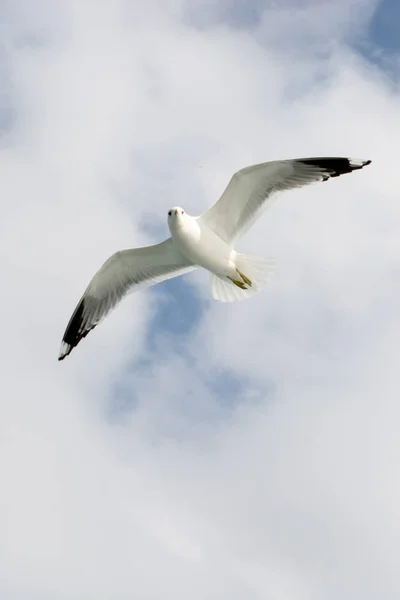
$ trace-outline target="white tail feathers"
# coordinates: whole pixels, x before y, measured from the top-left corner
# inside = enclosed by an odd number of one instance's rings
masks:
[[[242,282],[241,274],[252,283],[248,286],[244,279],[245,290],[239,287],[227,277],[221,277],[211,273],[211,287],[212,297],[216,300],[223,302],[232,302],[242,300],[252,296],[261,290],[274,273],[275,267],[275,260],[271,258],[260,258],[252,255],[240,254],[238,253],[236,257],[236,266],[238,273],[237,281]]]

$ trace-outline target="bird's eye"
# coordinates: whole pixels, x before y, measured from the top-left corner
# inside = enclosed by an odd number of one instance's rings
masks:
[[[168,211],[168,216],[171,216],[172,215],[172,211],[170,211],[172,210]]]

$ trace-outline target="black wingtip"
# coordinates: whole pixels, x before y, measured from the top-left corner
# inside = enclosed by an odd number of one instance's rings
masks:
[[[64,334],[61,345],[58,361],[65,359],[79,343],[81,339],[85,337],[97,325],[93,324],[89,329],[84,329],[85,298],[82,298],[75,310],[69,322]]]
[[[67,346],[64,341],[63,341],[61,345],[60,353],[58,357],[58,361],[62,361],[63,360],[72,352],[73,348],[73,346]]]
[[[304,164],[321,168],[328,176],[325,180],[331,177],[337,177],[344,174],[350,173],[355,170],[359,170],[373,162],[370,160],[354,159],[350,158],[336,157],[322,157],[320,158],[311,158],[301,159],[298,161]]]

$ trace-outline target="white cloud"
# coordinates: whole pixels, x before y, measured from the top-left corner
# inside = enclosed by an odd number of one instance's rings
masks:
[[[14,115],[1,143],[1,185],[0,262],[3,283],[0,424],[0,596],[8,600],[164,598],[294,599],[398,597],[397,541],[399,533],[398,350],[399,211],[395,176],[397,172],[398,93],[386,75],[370,65],[345,43],[367,26],[367,18],[359,25],[346,3],[305,3],[290,10],[267,4],[248,29],[225,21],[224,11],[204,14],[201,3],[82,3],[66,0],[56,12],[52,2],[11,2],[4,14],[6,29],[2,88]],[[186,335],[169,332],[167,323],[180,317],[179,299],[168,303],[162,287],[130,297],[60,365],[56,360],[58,344],[75,302],[102,261],[117,248],[149,243],[167,234],[165,211],[179,201],[190,212],[199,212],[216,200],[234,170],[254,161],[325,154],[371,157],[372,167],[347,177],[282,197],[240,244],[240,248],[278,258],[278,273],[267,290],[250,301],[227,307],[210,301],[208,278],[202,273],[187,277],[201,301],[197,321]],[[314,33],[318,24],[331,41],[323,53]],[[357,3],[364,15],[371,15],[374,2]],[[165,326],[154,330],[153,319],[160,309]],[[156,218],[154,231],[143,225]]]

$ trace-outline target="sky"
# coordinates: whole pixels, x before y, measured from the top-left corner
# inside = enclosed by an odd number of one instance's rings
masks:
[[[2,280],[0,415],[0,597],[5,600],[266,600],[397,599],[400,595],[398,556],[400,533],[399,347],[400,211],[396,180],[400,123],[398,4],[397,0],[306,0],[254,1],[150,0],[146,1],[2,0],[0,74],[0,269]],[[372,159],[369,168],[321,185],[283,195],[238,244],[238,250],[276,258],[278,271],[265,290],[246,302],[225,305],[212,301],[208,274],[199,271],[130,296],[60,364],[57,359],[61,338],[71,313],[89,281],[107,257],[118,249],[154,243],[168,236],[167,210],[176,204],[197,215],[217,200],[235,171],[250,164],[276,159],[326,155]]]

